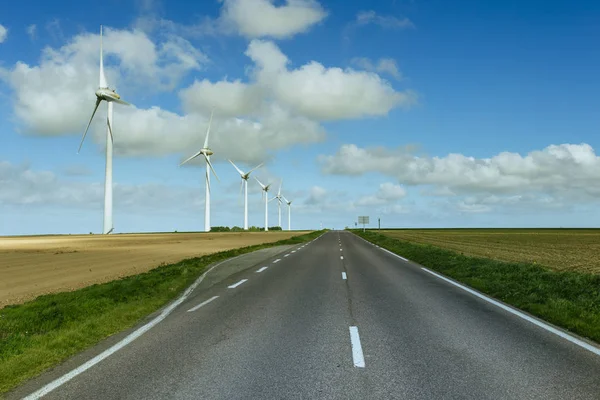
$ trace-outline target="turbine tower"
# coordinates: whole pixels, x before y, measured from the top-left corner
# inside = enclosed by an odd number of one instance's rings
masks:
[[[247,182],[251,173],[252,172],[257,169],[263,165],[263,163],[260,164],[246,173],[239,169],[233,162],[234,161],[228,160],[238,172],[241,177],[241,185],[240,190],[244,189],[244,222],[243,229],[248,231],[248,191]]]
[[[279,191],[278,189],[278,194],[272,199],[271,200],[277,199],[278,201],[278,225],[281,229],[282,228],[281,219],[281,211],[282,197],[281,193],[282,185],[282,180],[281,178],[280,184]]]
[[[218,181],[220,181],[210,161],[210,156],[214,154],[212,150],[208,146],[209,137],[213,116],[214,109],[211,113],[203,148],[198,152],[184,161],[178,166],[180,166],[197,157],[203,155],[206,162],[206,172],[205,176],[206,180],[205,191],[205,224],[204,231],[209,233],[211,229],[210,214],[210,170],[214,175]]]
[[[258,182],[261,187],[263,192],[262,195],[264,199],[265,203],[265,231],[268,231],[268,191],[271,185],[271,184],[264,185],[255,177],[256,181]]]
[[[288,231],[291,231],[291,206],[292,202],[285,198],[285,196],[282,196],[286,203],[287,203],[288,207]]]
[[[77,153],[79,154],[88,131],[94,116],[100,104],[103,100],[107,102],[107,125],[106,148],[105,190],[103,231],[103,234],[109,234],[114,230],[113,219],[112,167],[113,145],[113,102],[125,105],[131,105],[122,100],[115,90],[109,88],[104,72],[103,61],[103,53],[102,38],[103,34],[101,25],[100,34],[100,63],[99,86],[95,93],[96,97],[96,103],[91,117],[81,140],[79,148]]]

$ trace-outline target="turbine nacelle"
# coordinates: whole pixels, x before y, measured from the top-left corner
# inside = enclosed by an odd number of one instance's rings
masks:
[[[202,150],[201,148],[201,154],[204,154],[206,156],[210,156],[214,154],[214,153],[211,149],[207,148],[203,148]]]

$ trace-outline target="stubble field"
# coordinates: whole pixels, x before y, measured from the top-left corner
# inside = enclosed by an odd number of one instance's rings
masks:
[[[10,304],[19,304],[44,294],[75,290],[96,283],[101,283],[127,276],[145,272],[162,264],[177,262],[184,259],[252,245],[274,242],[302,234],[307,232],[270,231],[272,232],[214,233],[180,233],[97,235],[38,236],[18,237],[0,237],[0,308]]]
[[[533,263],[547,267],[557,271],[573,271],[600,274],[600,229],[429,229],[417,230],[407,229],[405,230],[382,230],[381,233],[394,238],[414,243],[427,244],[455,251],[468,256],[484,257],[502,261]]]

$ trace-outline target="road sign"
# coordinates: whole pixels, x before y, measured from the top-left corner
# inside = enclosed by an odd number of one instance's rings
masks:
[[[369,216],[359,216],[358,219],[358,223],[361,224],[369,224]]]

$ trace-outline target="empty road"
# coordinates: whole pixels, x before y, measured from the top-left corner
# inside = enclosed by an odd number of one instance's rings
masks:
[[[434,399],[600,399],[600,356],[537,326],[361,239],[351,233],[334,231],[306,245],[293,247],[260,261],[250,260],[246,267],[206,289],[198,288],[166,318],[132,342],[46,394],[43,399]],[[19,390],[12,396],[23,397],[64,374],[59,368]],[[70,364],[84,364],[83,356]]]

